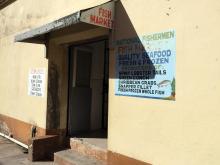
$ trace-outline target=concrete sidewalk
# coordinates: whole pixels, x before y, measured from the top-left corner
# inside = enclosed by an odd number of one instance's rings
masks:
[[[53,165],[53,162],[36,162],[33,163],[29,161],[28,162],[27,155],[28,157],[27,153],[24,153],[25,150],[21,147],[15,144],[0,136],[0,165]]]

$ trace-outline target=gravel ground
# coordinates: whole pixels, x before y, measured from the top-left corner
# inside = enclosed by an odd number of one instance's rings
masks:
[[[4,138],[0,136],[0,165],[53,165],[53,162],[32,162],[28,161],[27,156],[28,156],[24,149],[21,147],[12,142],[11,142]]]

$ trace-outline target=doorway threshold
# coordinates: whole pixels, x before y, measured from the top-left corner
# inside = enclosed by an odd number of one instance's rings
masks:
[[[107,151],[107,131],[102,129],[99,130],[98,130],[87,132],[83,132],[79,133],[71,138],[71,140],[78,140],[82,142],[83,143],[90,144],[90,145],[98,147],[102,149],[106,149]]]
[[[103,162],[106,162],[107,160],[107,139],[101,138],[71,138],[70,141],[71,150],[72,150],[81,154],[89,157],[94,158]]]

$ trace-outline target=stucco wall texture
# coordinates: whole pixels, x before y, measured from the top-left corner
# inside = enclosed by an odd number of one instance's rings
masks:
[[[220,136],[220,113],[219,109],[220,105],[219,99],[220,87],[220,59],[219,54],[220,4],[220,0],[193,0],[178,1],[168,0],[138,0],[134,1],[128,0],[121,0],[123,6],[127,14],[127,20],[117,20],[120,15],[120,11],[116,17],[116,21],[117,27],[115,30],[112,38],[116,40],[128,37],[134,35],[134,31],[138,35],[156,32],[160,32],[169,29],[175,29],[177,37],[176,44],[176,101],[167,101],[152,99],[119,96],[115,96],[115,61],[114,50],[111,48],[110,57],[110,75],[109,98],[109,118],[108,149],[121,154],[156,165],[220,165],[220,146],[219,142]],[[29,122],[34,118],[39,126],[45,128],[46,119],[45,115],[46,111],[46,97],[42,98],[29,97],[27,94],[27,81],[28,71],[30,67],[47,67],[47,61],[44,57],[44,47],[40,45],[13,43],[14,35],[28,29],[35,27],[71,13],[80,9],[90,7],[105,2],[104,0],[78,1],[74,0],[64,1],[54,0],[51,4],[50,0],[41,1],[33,0],[18,0],[0,12],[0,35],[0,72],[1,76],[0,87],[1,92],[0,97],[1,102],[0,113],[11,116],[24,121]],[[131,30],[128,25],[132,25],[132,33]]]
[[[176,101],[167,101],[141,98],[118,96],[114,96],[115,82],[114,76],[110,77],[109,110],[109,135],[108,146],[110,150],[141,160],[157,165],[216,165],[220,164],[220,146],[219,141],[220,135],[219,131],[220,127],[220,104],[219,100],[220,94],[220,61],[219,50],[220,24],[218,20],[220,19],[220,2],[217,0],[210,1],[206,0],[201,1],[197,0],[192,1],[188,0],[183,1],[161,0],[137,0],[134,7],[134,1],[121,1],[135,30],[138,35],[159,32],[169,29],[175,29],[177,38],[176,43]],[[118,28],[116,32],[116,39],[124,38],[128,38],[128,27],[126,23],[119,19],[115,21]],[[111,52],[111,61],[110,66],[114,65],[114,56]],[[116,67],[112,67],[110,75],[114,75]]]
[[[78,3],[76,0],[69,0],[64,2],[59,0],[55,0],[51,4],[51,0],[40,1],[34,0],[18,0],[0,11],[0,60],[1,76],[0,89],[1,93],[0,98],[1,102],[0,113],[38,126],[42,128],[46,128],[46,123],[47,83],[45,80],[45,93],[44,97],[34,97],[28,96],[27,90],[28,86],[28,77],[29,69],[34,68],[48,68],[48,61],[45,57],[45,46],[43,45],[20,43],[15,43],[14,40],[15,35],[50,22],[65,16],[81,9],[83,9],[98,5],[107,1],[99,0],[95,0],[88,2],[87,1]],[[46,80],[47,80],[47,73],[46,75]]]

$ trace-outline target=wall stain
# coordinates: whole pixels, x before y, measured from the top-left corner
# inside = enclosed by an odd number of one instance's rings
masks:
[[[26,17],[27,21],[28,20],[32,19],[33,16],[31,14],[27,14]]]
[[[1,121],[0,122],[0,132],[6,135],[10,136],[11,134],[11,132],[9,128],[5,122]]]
[[[16,32],[21,31],[25,29],[30,29],[36,26],[36,22],[38,22],[42,19],[46,17],[47,15],[43,13],[33,13],[35,14],[28,13],[22,17],[20,18],[19,16],[20,21],[17,21],[18,19],[17,15],[7,15],[6,13],[2,12],[0,12],[0,23],[1,21],[0,28],[0,37],[2,37],[10,35]]]
[[[47,109],[47,129],[55,129],[59,128],[60,122],[59,102],[59,98],[58,94],[59,88],[59,73],[57,67],[58,66],[51,62],[49,66],[48,81],[48,92]]]

